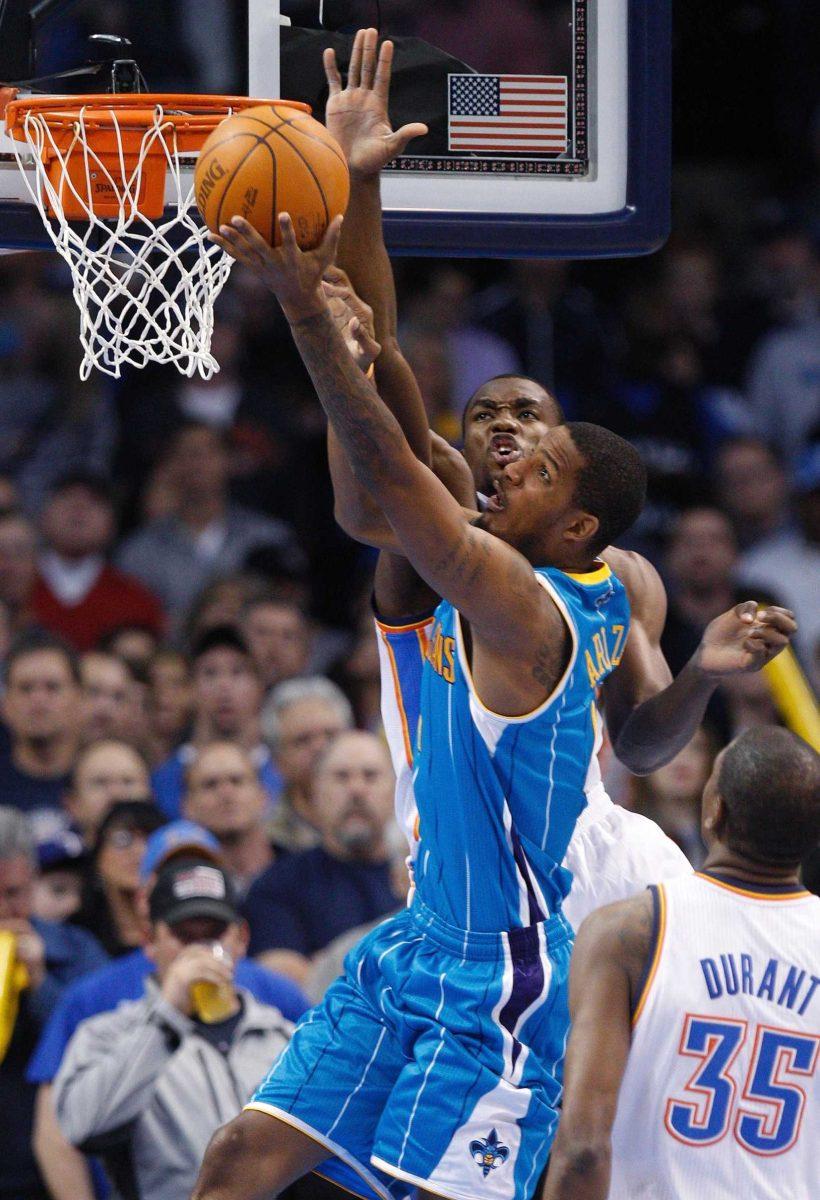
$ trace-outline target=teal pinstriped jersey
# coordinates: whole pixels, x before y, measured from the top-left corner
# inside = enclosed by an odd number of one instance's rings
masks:
[[[419,730],[414,759],[414,788],[421,841],[416,858],[415,879],[418,897],[444,920],[464,930],[495,931],[527,926],[557,911],[571,884],[571,874],[561,865],[576,822],[586,804],[585,783],[595,764],[597,718],[594,701],[597,687],[621,659],[629,628],[629,605],[624,586],[607,565],[585,575],[571,575],[552,568],[537,568],[536,576],[558,605],[572,634],[572,654],[562,679],[545,704],[524,718],[505,718],[492,713],[480,703],[472,684],[457,611],[446,600],[437,607],[422,679]]]

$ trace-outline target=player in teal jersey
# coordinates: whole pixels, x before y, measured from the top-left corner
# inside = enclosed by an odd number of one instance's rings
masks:
[[[397,428],[349,359],[319,290],[316,270],[329,260],[332,236],[316,255],[298,255],[285,223],[285,250],[271,254],[245,228],[223,234],[227,248],[260,266],[295,327],[296,340],[348,454],[396,529],[404,550],[428,582],[452,600],[441,607],[440,637],[433,640],[422,708],[435,715],[418,756],[432,755],[425,802],[433,812],[440,782],[458,777],[461,794],[440,793],[437,805],[473,806],[476,823],[475,868],[488,877],[473,891],[469,862],[455,864],[455,850],[428,864],[426,892],[411,911],[381,927],[351,955],[346,976],[296,1032],[292,1049],[275,1066],[247,1113],[229,1127],[210,1150],[196,1196],[253,1196],[279,1187],[333,1151],[354,1164],[379,1193],[397,1195],[395,1180],[459,1199],[481,1188],[496,1197],[526,1195],[543,1164],[558,1091],[557,1071],[565,1032],[563,983],[570,940],[557,910],[563,890],[561,842],[570,819],[549,820],[550,783],[580,766],[537,754],[565,719],[585,762],[595,686],[611,672],[627,613],[622,586],[594,557],[637,511],[642,475],[633,450],[605,431],[578,423],[547,433],[531,458],[508,465],[480,525],[473,525],[410,452]],[[458,828],[468,837],[468,814],[461,813]],[[537,838],[529,818],[534,812],[542,818]],[[493,863],[505,877],[493,888]],[[520,757],[523,780],[514,779]]]

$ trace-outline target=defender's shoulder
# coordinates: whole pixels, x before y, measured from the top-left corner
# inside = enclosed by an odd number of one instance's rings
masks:
[[[637,552],[625,550],[615,547],[607,547],[601,556],[624,586],[633,611],[637,613],[648,604],[655,606],[661,603],[665,606],[666,600],[665,587],[657,570],[646,558]]]

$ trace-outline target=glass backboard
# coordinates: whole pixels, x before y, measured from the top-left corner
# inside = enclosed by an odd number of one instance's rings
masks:
[[[663,243],[669,224],[670,0],[479,0],[323,0],[250,0],[238,23],[229,13],[240,6],[182,0],[142,0],[139,5],[107,6],[74,0],[8,0],[0,28],[0,83],[79,68],[89,57],[88,33],[126,35],[152,90],[211,90],[191,83],[208,77],[199,60],[207,51],[205,22],[236,52],[223,54],[223,90],[308,101],[321,119],[326,96],[320,51],[331,43],[344,67],[357,26],[375,24],[397,43],[391,110],[394,121],[423,120],[431,131],[384,171],[385,232],[393,252],[429,255],[595,257],[647,253]],[[45,245],[45,232],[29,202],[7,142],[0,138],[0,243],[8,247]],[[105,72],[96,78],[46,79],[36,86],[51,92],[105,90]]]

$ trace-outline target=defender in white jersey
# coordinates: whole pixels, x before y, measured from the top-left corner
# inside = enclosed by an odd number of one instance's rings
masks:
[[[639,897],[598,911],[583,925],[576,944],[571,971],[572,1033],[567,1057],[563,1111],[543,1200],[813,1200],[820,1192],[820,900],[799,884],[799,862],[817,845],[820,834],[820,755],[790,732],[767,726],[742,733],[718,758],[703,797],[702,828],[709,850],[703,872],[657,885]]]

